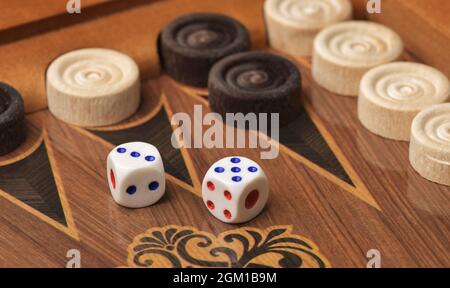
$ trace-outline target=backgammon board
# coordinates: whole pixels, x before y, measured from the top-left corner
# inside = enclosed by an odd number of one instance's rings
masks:
[[[369,267],[376,257],[380,267],[450,267],[450,187],[434,183],[423,178],[411,167],[408,158],[409,143],[385,139],[369,132],[358,121],[356,98],[338,95],[321,88],[312,78],[310,57],[293,57],[268,47],[262,0],[208,0],[126,1],[82,0],[81,13],[68,14],[64,0],[24,0],[20,1],[0,1],[3,16],[0,20],[0,80],[16,88],[24,98],[26,114],[26,140],[19,148],[0,158],[0,267],[67,267],[75,250],[79,253],[82,267]],[[209,112],[208,91],[187,86],[174,81],[160,69],[156,42],[161,29],[175,17],[192,12],[218,12],[237,19],[249,30],[253,49],[282,54],[298,66],[302,76],[302,111],[295,120],[280,129],[278,158],[260,159],[261,148],[208,149],[204,148],[174,148],[171,144],[173,114],[183,112],[193,116],[195,105],[201,105],[204,114]],[[96,47],[116,49],[132,57],[138,65],[141,73],[142,101],[137,113],[119,124],[94,128],[83,128],[67,124],[54,117],[47,109],[45,82],[46,69],[53,59],[66,52],[85,47]],[[353,1],[354,17],[383,23],[404,37],[406,49],[403,59],[423,62],[441,69],[448,76],[450,35],[448,15],[450,8],[448,1],[382,0],[381,14],[368,14],[365,10],[366,1]],[[223,223],[210,215],[201,198],[201,182],[209,167],[221,157],[241,155],[255,160],[265,171],[270,184],[270,198],[263,212],[250,222],[237,225]],[[117,144],[133,141],[150,142],[158,148],[164,161],[166,177],[166,194],[158,204],[143,209],[127,209],[116,204],[111,197],[106,176],[106,156]]]

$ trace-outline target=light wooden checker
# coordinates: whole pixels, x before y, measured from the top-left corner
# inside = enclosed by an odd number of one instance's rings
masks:
[[[388,63],[399,59],[403,51],[403,44],[401,38],[393,31],[387,27],[382,25],[365,21],[347,21],[329,26],[321,31],[314,40],[313,63],[312,71],[314,79],[318,84],[332,92],[348,96],[358,96],[359,84],[362,77],[367,71],[379,65]]]

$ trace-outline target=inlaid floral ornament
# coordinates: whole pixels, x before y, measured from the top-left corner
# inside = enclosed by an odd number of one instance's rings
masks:
[[[171,267],[176,268],[209,267],[250,268],[276,267],[281,268],[321,268],[330,266],[328,261],[319,251],[315,244],[308,240],[292,233],[292,226],[273,226],[263,230],[257,228],[247,227],[226,231],[216,236],[210,233],[192,227],[171,225],[163,227],[155,227],[136,237],[128,249],[128,267]]]

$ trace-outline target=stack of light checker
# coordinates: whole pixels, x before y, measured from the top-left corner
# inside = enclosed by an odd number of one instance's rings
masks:
[[[449,81],[444,74],[432,67],[418,63],[402,62],[393,62],[401,59],[403,48],[402,40],[394,31],[382,25],[364,21],[345,21],[350,5],[349,1],[327,0],[314,1],[304,0],[266,0],[265,12],[271,46],[288,54],[307,55],[312,54],[312,74],[315,81],[324,88],[335,93],[348,96],[358,96],[358,116],[362,124],[373,133],[390,139],[407,141],[411,140],[410,147],[410,161],[414,169],[422,176],[430,180],[441,184],[450,185],[450,111],[448,102],[450,95]],[[318,27],[320,22],[322,31],[310,30],[304,27]],[[302,46],[309,46],[313,37],[312,52]]]

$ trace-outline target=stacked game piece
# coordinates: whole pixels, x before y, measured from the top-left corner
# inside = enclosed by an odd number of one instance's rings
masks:
[[[204,178],[202,186],[202,194],[204,202],[209,211],[218,219],[227,223],[241,223],[249,221],[258,215],[266,205],[269,193],[268,181],[264,172],[256,162],[244,157],[233,156],[224,158],[213,164],[207,172]]]
[[[130,57],[117,51],[106,49],[80,49],[62,55],[52,62],[47,71],[47,93],[49,110],[59,119],[71,124],[89,127],[111,125],[126,119],[136,112],[140,102],[140,83],[138,66]]]
[[[450,87],[449,82],[445,75],[433,68],[419,63],[398,62],[394,62],[377,67],[371,70],[364,75],[361,81],[358,102],[358,116],[362,124],[373,133],[388,138],[397,140],[410,141],[411,124],[415,116],[422,110],[434,104],[442,103],[449,100],[450,92]]]
[[[409,158],[412,166],[421,176],[431,181],[450,186],[450,103],[445,103],[432,106],[420,112],[414,119],[411,128],[411,137]]]
[[[177,18],[166,26],[162,31],[159,40],[159,46],[160,62],[166,73],[177,81],[191,86],[200,87],[206,87],[208,79],[208,74],[213,64],[225,56],[250,49],[250,41],[249,34],[246,28],[236,20],[220,14],[194,13]]]
[[[157,202],[165,194],[165,178],[163,162],[159,152],[153,145],[141,142],[133,142],[120,145],[112,150],[108,156],[107,161],[107,173],[109,186],[114,200],[120,205],[131,208],[139,208],[148,206]]]
[[[314,47],[312,72],[314,80],[321,86],[332,92],[338,93],[343,95],[356,96],[358,95],[360,81],[363,75],[369,70],[379,65],[394,61],[400,58],[403,50],[403,45],[399,36],[392,30],[382,25],[363,21],[348,21],[329,26],[321,31],[314,40]]]
[[[264,7],[265,18],[270,46],[281,51],[294,55],[299,55],[308,56],[312,54],[313,48],[313,41],[318,32],[327,26],[342,21],[351,19],[352,9],[350,0],[266,0]]]
[[[4,83],[0,83],[0,156],[7,154],[15,149],[24,141],[25,137],[24,114],[24,104],[21,95],[12,87]]]
[[[211,109],[223,116],[227,113],[280,113],[280,118],[282,123],[286,123],[296,116],[300,106],[301,82],[300,73],[294,64],[284,58],[273,54],[262,52],[244,52],[229,56],[216,63],[211,70],[209,78],[209,101]]]

